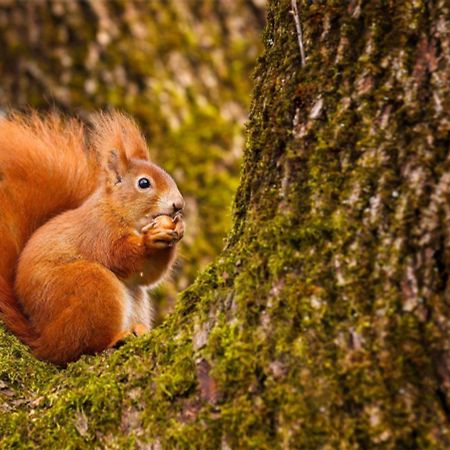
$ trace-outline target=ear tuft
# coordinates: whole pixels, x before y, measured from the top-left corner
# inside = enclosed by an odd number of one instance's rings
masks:
[[[118,149],[124,152],[129,159],[133,158],[140,159],[149,160],[147,146],[145,140],[140,131],[138,126],[134,120],[125,114],[115,111],[98,113],[92,117],[93,130],[91,134],[92,142],[102,160],[107,159],[111,148]]]

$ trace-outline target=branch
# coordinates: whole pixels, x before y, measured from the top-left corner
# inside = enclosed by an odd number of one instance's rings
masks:
[[[302,31],[297,4],[297,0],[291,0],[291,2],[293,10],[293,14],[296,27],[297,35],[301,58],[301,64],[303,68],[306,64],[305,59],[305,55],[303,43],[303,38]]]

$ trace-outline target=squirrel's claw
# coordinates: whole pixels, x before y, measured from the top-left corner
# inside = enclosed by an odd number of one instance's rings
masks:
[[[156,226],[156,222],[154,219],[152,222],[148,224],[141,228],[141,232],[144,233],[153,228]]]
[[[175,224],[179,222],[182,218],[182,214],[181,213],[177,213],[173,218],[173,223],[175,223]]]

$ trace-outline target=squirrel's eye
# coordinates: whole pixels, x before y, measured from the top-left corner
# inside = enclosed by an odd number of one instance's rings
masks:
[[[139,188],[143,189],[147,189],[151,187],[151,184],[148,178],[141,178],[138,180],[138,184]]]

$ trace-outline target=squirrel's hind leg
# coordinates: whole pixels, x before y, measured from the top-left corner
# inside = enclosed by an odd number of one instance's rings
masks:
[[[122,347],[126,342],[127,338],[133,335],[133,331],[128,330],[126,331],[121,332],[114,337],[107,347],[108,348],[114,348],[116,349]]]
[[[128,316],[130,298],[126,289],[114,275],[100,264],[83,261],[79,261],[76,268],[72,264],[62,267],[58,272],[58,293],[54,292],[50,301],[63,301],[66,307],[43,328],[34,348],[34,353],[38,358],[58,364],[63,364],[77,359],[83,354],[90,354],[100,352],[122,339],[129,329],[129,320]],[[54,297],[55,294],[63,297]]]

